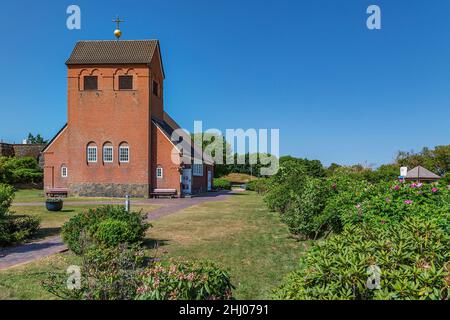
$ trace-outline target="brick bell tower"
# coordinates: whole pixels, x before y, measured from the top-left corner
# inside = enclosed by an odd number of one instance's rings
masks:
[[[148,197],[153,190],[160,188],[170,188],[179,196],[183,193],[181,185],[182,171],[180,163],[172,161],[172,153],[181,158],[171,139],[171,132],[179,127],[173,119],[164,111],[163,94],[165,76],[162,61],[159,40],[119,40],[122,35],[120,28],[121,19],[116,18],[117,28],[114,32],[117,40],[78,41],[66,63],[68,90],[67,123],[51,141],[43,152],[45,160],[44,175],[44,186],[46,190],[61,189],[74,196],[90,196],[123,197],[127,194],[139,197]],[[192,190],[208,190],[213,178],[207,180],[206,176],[212,176],[213,168],[212,160],[194,172],[203,174],[192,178]]]

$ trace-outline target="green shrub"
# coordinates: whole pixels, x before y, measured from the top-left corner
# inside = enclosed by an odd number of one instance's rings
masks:
[[[73,300],[130,300],[135,298],[137,288],[141,285],[139,271],[146,265],[146,261],[144,251],[137,246],[129,247],[125,245],[120,245],[113,248],[98,247],[94,246],[87,250],[83,256],[80,270],[81,276],[81,288],[72,290],[67,288],[67,283],[68,275],[64,272],[55,272],[50,274],[48,278],[42,282],[44,289],[62,299]]]
[[[270,188],[265,199],[271,209],[278,209],[279,212],[283,208],[281,212],[282,219],[289,227],[291,232],[306,237],[312,237],[316,238],[330,232],[339,232],[343,226],[341,216],[356,206],[354,205],[366,198],[373,192],[371,184],[362,179],[355,179],[345,174],[338,173],[334,175],[326,178],[314,178],[306,176],[301,177],[301,186],[298,179],[296,192],[291,186],[280,184]]]
[[[13,216],[8,212],[14,198],[14,190],[11,186],[4,184],[0,184],[0,246],[4,246],[21,242],[33,236],[39,229],[40,222],[38,218],[27,216]]]
[[[123,206],[105,206],[95,209],[90,209],[73,217],[62,226],[62,239],[75,254],[82,254],[85,249],[93,244],[100,244],[107,247],[117,245],[118,242],[132,244],[143,240],[146,231],[151,225],[145,222],[146,215],[141,212],[127,212]],[[113,234],[114,231],[119,231],[118,235]]]
[[[231,283],[229,274],[219,268],[213,263],[208,261],[186,262],[171,261],[171,262],[156,263],[152,268],[147,269],[141,273],[142,280],[142,284],[138,289],[137,299],[142,300],[225,300],[232,298],[232,291],[233,287]]]
[[[20,158],[10,157],[0,157],[0,182],[11,184],[26,183],[37,183],[42,182],[43,178],[43,173],[36,159],[29,157]]]
[[[38,218],[33,217],[29,216],[17,216],[7,215],[0,219],[0,246],[5,246],[21,242],[33,236],[39,229],[40,222]]]
[[[15,192],[14,194],[14,190],[11,186],[4,184],[0,184],[0,219],[4,217],[7,214],[10,207],[14,198]]]
[[[275,298],[280,299],[448,299],[450,284],[450,253],[448,249],[450,245],[450,237],[433,222],[417,218],[408,218],[401,222],[389,224],[362,224],[346,226],[342,234],[333,237],[312,248],[302,260],[299,270],[289,275],[281,286],[274,291]],[[378,283],[369,277],[374,275],[373,266],[380,267],[379,289],[369,289],[368,283],[372,285]]]
[[[292,233],[302,235],[306,237],[317,237],[320,231],[318,223],[318,218],[325,207],[330,190],[324,180],[320,179],[307,177],[306,179],[301,193],[295,195],[295,196],[289,203],[285,211],[281,214],[282,221],[286,223]]]
[[[268,190],[265,195],[264,200],[270,210],[276,211],[283,213],[289,205],[292,200],[296,198],[296,196],[302,192],[307,176],[306,172],[303,166],[294,161],[286,161],[281,164],[277,173],[269,179],[268,185]]]
[[[246,189],[250,191],[255,191],[259,194],[263,194],[267,192],[268,188],[268,179],[264,178],[260,178],[260,179],[253,180],[248,182],[246,186]]]
[[[225,179],[221,178],[215,178],[213,181],[213,183],[214,189],[223,190],[231,190],[231,182]]]
[[[447,172],[440,181],[441,186],[449,186],[450,184],[450,172]]]
[[[12,179],[13,183],[38,183],[43,181],[43,174],[40,170],[24,168],[20,168],[13,171],[12,172]]]
[[[121,243],[125,243],[129,241],[129,239],[133,239],[133,232],[130,228],[128,223],[124,221],[111,219],[107,219],[99,223],[97,230],[95,233],[95,238],[102,244],[108,247],[112,247],[116,246]]]

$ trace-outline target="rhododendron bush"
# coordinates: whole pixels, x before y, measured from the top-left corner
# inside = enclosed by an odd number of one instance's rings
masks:
[[[321,239],[315,243],[302,259],[298,270],[288,275],[282,285],[273,292],[276,299],[449,299],[450,284],[450,187],[444,179],[439,183],[425,183],[398,181],[371,183],[359,176],[337,170],[334,175],[324,178],[313,178],[305,176],[296,181],[296,185],[289,187],[289,179],[273,182],[274,189],[267,192],[266,200],[271,208],[279,211],[281,218],[289,227],[292,233],[305,238]],[[283,203],[283,210],[272,204]],[[276,200],[279,194],[281,201]]]
[[[316,238],[332,233],[339,233],[345,225],[362,222],[379,223],[389,223],[401,221],[406,217],[415,216],[433,220],[449,233],[450,189],[449,185],[436,183],[430,184],[398,181],[373,184],[363,179],[343,173],[339,173],[330,177],[324,178],[312,178],[304,175],[301,180],[296,181],[295,187],[289,187],[290,183],[289,179],[282,182],[272,182],[272,190],[268,191],[265,199],[270,208],[280,212],[282,220],[288,225],[292,233],[308,238]],[[274,205],[283,202],[282,206]]]

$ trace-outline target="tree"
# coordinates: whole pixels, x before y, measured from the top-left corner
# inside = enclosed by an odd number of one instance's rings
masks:
[[[43,138],[40,134],[38,134],[35,136],[31,133],[28,134],[27,143],[30,144],[46,144],[49,142]]]
[[[304,168],[307,175],[313,177],[318,178],[323,177],[326,175],[326,171],[323,166],[321,162],[318,160],[309,160],[305,158],[297,158],[290,156],[284,156],[280,157],[280,166],[284,163],[290,162],[294,162],[298,165],[303,167]]]
[[[440,175],[444,175],[448,172],[450,172],[450,145],[445,145],[441,146],[436,146],[434,149],[424,148],[419,152],[416,153],[412,151],[408,152],[400,151],[397,156],[396,163],[400,166],[406,166],[409,168],[413,168],[419,165],[431,170]]]

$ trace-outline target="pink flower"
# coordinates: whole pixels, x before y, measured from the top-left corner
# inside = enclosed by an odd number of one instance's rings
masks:
[[[159,278],[155,278],[153,283],[153,287],[156,288],[158,288],[160,283],[160,279]]]
[[[361,207],[361,204],[357,204],[355,207],[358,209],[362,208]]]
[[[398,185],[396,185],[392,188],[395,190],[399,190],[400,188],[400,186]]]
[[[187,277],[186,278],[187,280],[192,282],[194,280],[195,276],[195,274],[193,273],[189,273]]]
[[[415,183],[413,183],[409,186],[412,188],[416,188],[418,185]]]
[[[380,223],[384,225],[385,223],[386,225],[386,221],[385,220],[381,220]]]
[[[417,186],[419,188],[423,186],[423,183],[418,183]]]
[[[434,187],[433,187],[431,191],[434,193],[438,192],[438,188]]]
[[[412,204],[414,202],[411,200],[405,200],[404,203],[408,205]]]
[[[336,183],[333,183],[332,186],[333,189],[336,189],[337,185]]]

